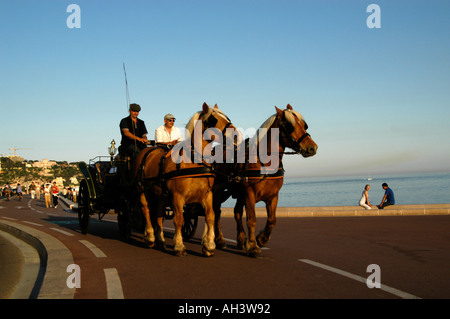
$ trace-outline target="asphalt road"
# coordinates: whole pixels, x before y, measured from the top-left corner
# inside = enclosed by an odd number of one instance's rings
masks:
[[[56,208],[45,208],[43,200],[32,200],[26,195],[20,203],[16,198],[8,202],[0,201],[0,221],[7,221],[33,228],[46,233],[62,242],[71,253],[75,264],[79,266],[78,279],[71,277],[81,288],[75,288],[74,299],[100,298],[151,299],[234,299],[326,299],[330,298],[357,299],[450,298],[450,216],[428,216],[279,218],[268,247],[263,249],[261,258],[250,258],[235,246],[235,224],[232,218],[222,218],[223,233],[228,240],[228,249],[217,250],[213,258],[202,257],[200,239],[203,229],[203,222],[200,218],[196,236],[187,243],[188,257],[174,257],[172,244],[173,226],[171,220],[164,223],[167,243],[166,251],[146,248],[141,239],[142,234],[134,233],[130,243],[120,241],[115,215],[107,215],[101,223],[96,216],[92,217],[88,234],[84,235],[79,232],[77,215],[61,204]],[[262,228],[265,222],[263,218],[258,218],[258,230]],[[3,265],[5,257],[0,257]]]

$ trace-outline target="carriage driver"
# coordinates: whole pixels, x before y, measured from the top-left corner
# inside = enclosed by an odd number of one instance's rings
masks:
[[[151,142],[147,138],[147,130],[144,121],[138,118],[139,113],[141,108],[138,104],[132,103],[134,104],[130,104],[129,113],[131,114],[127,117],[122,119],[120,123],[121,137],[122,135],[121,144],[119,147],[119,155],[122,157],[126,157],[135,158],[142,149]]]

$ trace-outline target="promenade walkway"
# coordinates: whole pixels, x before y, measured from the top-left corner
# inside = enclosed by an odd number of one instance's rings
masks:
[[[360,206],[334,206],[312,207],[277,207],[277,217],[339,217],[362,216],[403,216],[426,215],[450,215],[450,204],[424,204],[422,205],[397,205],[389,206],[381,210],[374,206],[371,210],[367,210]],[[266,216],[266,211],[265,207],[256,207],[256,213],[257,217],[262,216]],[[233,216],[233,208],[222,208],[222,216]]]
[[[339,217],[362,216],[403,216],[426,215],[450,215],[450,204],[423,204],[419,205],[397,205],[389,206],[381,210],[374,206],[371,210],[367,210],[360,206],[331,206],[309,207],[277,207],[277,217]],[[232,207],[222,207],[222,217],[233,217],[234,215]],[[265,207],[256,207],[256,213],[257,217],[261,217],[266,216],[266,211]],[[76,211],[78,209],[78,205],[64,198],[60,197],[71,209]]]

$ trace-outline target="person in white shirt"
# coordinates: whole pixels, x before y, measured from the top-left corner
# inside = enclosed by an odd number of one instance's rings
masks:
[[[362,193],[362,195],[360,199],[359,205],[363,207],[367,210],[370,210],[373,205],[371,203],[370,205],[368,192],[370,189],[370,185],[367,184],[364,189]]]
[[[48,181],[47,182],[44,186],[44,196],[46,208],[48,208],[52,207],[51,194],[52,190],[52,186],[50,182]]]
[[[162,125],[155,130],[155,143],[160,146],[164,146],[170,149],[180,141],[182,140],[181,132],[179,128],[174,126],[175,121],[175,117],[171,114],[166,114],[164,118],[164,125]]]

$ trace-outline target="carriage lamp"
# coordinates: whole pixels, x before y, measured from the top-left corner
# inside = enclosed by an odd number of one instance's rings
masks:
[[[111,145],[112,146],[108,147],[108,152],[110,155],[111,159],[111,163],[113,162],[113,158],[116,152],[115,144],[115,140],[114,139],[111,141]]]

